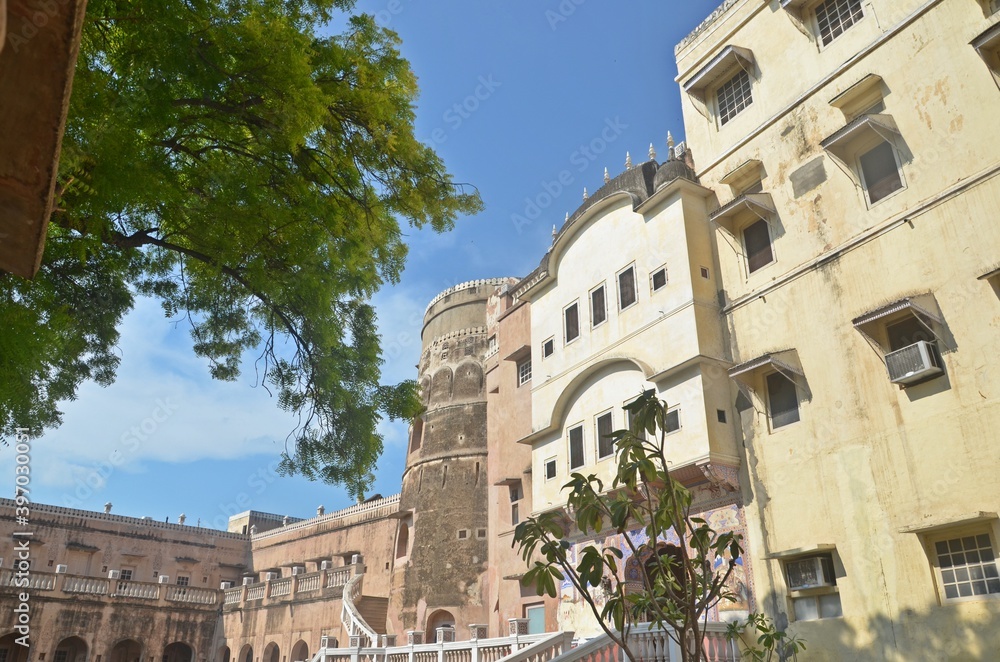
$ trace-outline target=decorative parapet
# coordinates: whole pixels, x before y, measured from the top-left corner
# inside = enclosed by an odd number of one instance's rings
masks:
[[[431,342],[431,346],[448,340],[476,335],[482,335],[486,333],[486,326],[477,326],[450,332],[436,337]]]
[[[682,50],[689,45],[712,26],[740,0],[726,0],[690,33],[676,45],[674,50],[675,56]]]
[[[254,542],[278,536],[282,534],[339,520],[344,520],[337,523],[341,526],[376,519],[390,515],[398,510],[400,495],[396,494],[391,496],[365,503],[355,505],[338,511],[308,519],[303,520],[281,527],[258,533],[254,533],[251,537]]]
[[[457,292],[482,286],[500,286],[517,280],[507,277],[501,278],[481,279],[464,282],[449,288],[440,293],[432,299],[425,309],[425,316],[431,307],[442,299]]]
[[[38,514],[47,514],[73,518],[106,521],[167,530],[208,533],[215,537],[237,539],[246,539],[246,535],[239,533],[233,533],[210,528],[155,521],[151,519],[146,519],[92,511],[81,510],[43,504],[32,504],[32,510],[33,520],[44,521]],[[12,499],[0,498],[0,509],[8,508],[13,511],[16,504]]]

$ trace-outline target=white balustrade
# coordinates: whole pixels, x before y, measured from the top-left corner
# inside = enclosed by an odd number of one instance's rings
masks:
[[[291,576],[286,578],[274,580],[270,582],[270,586],[269,597],[281,597],[289,595],[291,592],[292,584],[292,580]]]
[[[75,576],[67,575],[63,582],[63,591],[69,593],[77,593],[101,595],[107,595],[109,591],[109,581],[106,579]]]
[[[243,589],[242,587],[234,587],[236,588],[225,589],[224,594],[224,605],[232,605],[239,604],[241,601]]]
[[[118,581],[115,585],[113,595],[117,597],[125,597],[152,600],[158,600],[160,585],[151,583],[127,581]]]
[[[298,576],[298,583],[296,591],[298,593],[315,591],[321,589],[321,576],[319,572],[304,574]]]
[[[246,588],[247,590],[246,601],[264,600],[266,586],[264,583],[250,584]]]
[[[329,588],[340,587],[345,586],[353,575],[353,566],[344,566],[339,568],[327,570],[327,580],[326,587]]]
[[[214,604],[218,602],[219,591],[215,589],[185,586],[170,586],[167,592],[167,600],[178,602],[208,605],[209,604]]]

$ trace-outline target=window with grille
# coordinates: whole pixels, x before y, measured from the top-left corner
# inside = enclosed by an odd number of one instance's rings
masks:
[[[870,203],[874,204],[897,190],[903,188],[903,184],[895,154],[895,151],[890,143],[883,141],[876,146],[859,157],[860,166],[864,187]]]
[[[607,320],[605,289],[604,285],[601,286],[592,291],[590,295],[591,301],[591,318],[592,326],[595,327]]]
[[[766,382],[769,410],[772,425],[774,429],[800,421],[797,392],[793,382],[780,373],[775,372],[767,375]]]
[[[188,586],[190,583],[190,578],[187,576],[178,576],[176,583],[179,586]]]
[[[568,343],[579,337],[579,315],[578,304],[575,303],[564,310],[564,320],[565,342]]]
[[[121,581],[131,581],[133,577],[133,570],[124,568],[120,570],[120,577],[119,577]]]
[[[532,370],[531,359],[529,358],[522,361],[517,364],[518,374],[518,385],[520,386],[525,384],[531,380]]]
[[[752,103],[751,81],[748,73],[741,69],[731,78],[719,88],[716,94],[720,124],[724,125]]]
[[[613,421],[611,411],[599,416],[596,421],[596,426],[598,453],[599,459],[611,456],[615,453],[615,442],[610,436],[613,431]]]
[[[743,232],[744,244],[749,273],[753,273],[774,261],[768,224],[766,220],[761,219],[745,228]]]
[[[825,47],[863,18],[862,0],[826,0],[816,8],[816,17],[818,30],[821,42]]]
[[[619,303],[619,307],[623,310],[636,302],[637,294],[636,289],[635,268],[631,266],[618,274]]]
[[[570,469],[575,469],[584,465],[584,451],[583,426],[582,425],[569,429],[569,461]]]
[[[940,574],[940,580],[945,600],[954,600],[978,596],[1000,594],[1000,578],[991,539],[988,533],[973,535],[938,541],[933,545]]]

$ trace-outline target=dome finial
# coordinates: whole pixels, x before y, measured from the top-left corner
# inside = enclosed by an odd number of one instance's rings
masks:
[[[589,196],[588,192],[586,187],[584,187],[583,192],[583,201],[584,201],[588,200]]]
[[[674,147],[675,145],[674,138],[669,130],[667,135],[668,155],[668,160],[674,160],[676,156]]]
[[[632,167],[632,162],[631,157],[629,152],[627,150],[625,164],[626,170],[630,170]]]
[[[605,167],[604,170],[604,183],[609,183],[611,178],[610,177],[607,167]]]
[[[656,154],[653,143],[650,143],[648,152],[648,156],[650,160],[655,160],[656,158]]]

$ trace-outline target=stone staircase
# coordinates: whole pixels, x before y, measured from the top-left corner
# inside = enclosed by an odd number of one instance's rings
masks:
[[[363,596],[359,599],[358,610],[361,616],[368,625],[378,634],[386,634],[386,625],[389,599],[385,597]]]

